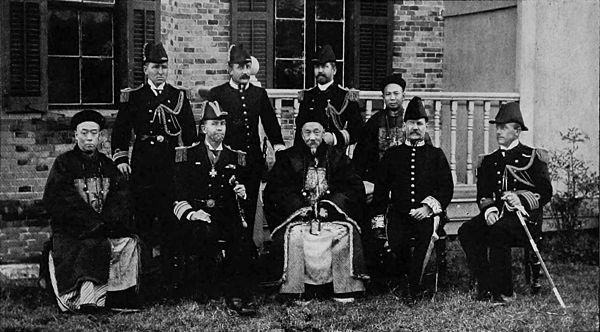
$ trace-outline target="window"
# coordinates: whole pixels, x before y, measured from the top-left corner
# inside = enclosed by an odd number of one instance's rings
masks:
[[[317,47],[327,44],[331,45],[337,57],[337,66],[336,81],[347,86],[363,89],[373,89],[391,70],[391,33],[393,17],[393,1],[362,0],[240,0],[232,3],[232,38],[234,43],[243,43],[259,61],[261,68],[258,78],[265,87],[284,88],[307,88],[314,85],[314,75],[311,60]],[[256,50],[260,50],[260,54],[256,55]]]
[[[119,89],[140,84],[144,78],[142,66],[142,48],[145,42],[155,42],[160,32],[160,0],[10,0],[0,2],[0,66],[0,84],[4,111],[11,113],[26,112],[44,112],[50,107],[54,109],[81,109],[86,107],[115,109],[118,102]]]
[[[53,1],[49,9],[48,22],[48,99],[50,105],[114,105],[114,89],[113,85],[115,69],[114,52],[114,15],[112,6],[95,6],[87,1],[83,2],[76,6],[69,1]],[[107,0],[103,3],[114,4],[114,1]]]

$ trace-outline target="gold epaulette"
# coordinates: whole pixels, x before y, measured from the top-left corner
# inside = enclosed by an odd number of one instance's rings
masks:
[[[124,103],[129,101],[129,94],[130,92],[138,90],[143,87],[143,84],[142,84],[137,87],[133,88],[128,87],[120,90],[120,102]]]
[[[304,97],[305,90],[299,90],[298,93],[298,100],[299,102],[303,101]]]
[[[539,160],[545,163],[548,163],[550,158],[549,157],[549,152],[547,149],[543,148],[535,148],[535,152]]]
[[[223,145],[224,147],[236,153],[238,158],[238,165],[244,167],[246,166],[246,157],[247,153],[241,150],[236,150],[231,148],[231,147],[224,144]]]
[[[358,102],[359,100],[359,94],[360,90],[351,88],[347,88],[339,84],[338,83],[338,87],[347,92],[347,97],[349,101]]]

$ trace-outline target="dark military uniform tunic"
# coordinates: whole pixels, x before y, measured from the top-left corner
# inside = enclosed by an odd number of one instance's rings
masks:
[[[112,133],[111,141],[114,164],[129,163],[129,149],[132,129],[135,136],[135,140],[130,164],[132,169],[132,189],[134,193],[136,210],[135,217],[142,239],[152,246],[160,243],[160,224],[165,222],[166,215],[170,216],[170,201],[167,195],[171,184],[175,157],[175,148],[182,145],[188,146],[197,140],[197,132],[193,114],[185,92],[165,83],[163,92],[156,96],[147,83],[135,89],[126,89],[122,95],[122,100]],[[153,222],[156,217],[160,223]]]
[[[223,143],[234,149],[246,152],[246,158],[247,166],[240,176],[246,186],[249,203],[247,217],[250,229],[253,227],[254,217],[258,195],[261,175],[262,175],[265,161],[261,150],[258,124],[260,120],[271,145],[284,144],[279,123],[265,89],[249,84],[244,87],[233,88],[232,83],[227,82],[210,90],[208,100],[217,101],[223,111],[228,112],[226,134]]]
[[[320,117],[319,122],[326,124],[325,131],[333,133],[336,138],[338,147],[345,147],[356,142],[363,123],[358,104],[358,91],[354,90],[349,91],[333,83],[326,90],[322,91],[316,86],[308,90],[300,92],[300,107],[298,115],[295,122],[296,128],[294,145],[306,144],[302,141],[301,128],[306,123],[308,118],[315,119],[315,116]]]
[[[207,150],[207,146],[204,142],[187,149],[187,161],[176,163],[173,197],[175,201],[173,212],[179,221],[179,244],[187,259],[186,265],[187,283],[201,283],[200,290],[211,293],[210,287],[214,287],[221,283],[225,286],[225,291],[229,297],[244,297],[252,287],[250,269],[254,247],[248,226],[244,229],[240,212],[240,206],[243,211],[248,208],[248,201],[240,198],[240,205],[236,201],[236,195],[233,188],[242,170],[244,162],[239,152],[235,152],[226,146],[219,152],[216,161],[213,152]],[[190,221],[188,217],[195,211],[201,209],[210,214],[211,224],[204,221]],[[214,280],[215,258],[220,254],[224,265],[223,280]]]
[[[441,149],[422,142],[416,146],[405,144],[388,149],[381,161],[375,183],[373,202],[373,214],[378,217],[385,214],[387,208],[387,231],[390,247],[398,258],[398,265],[408,276],[410,286],[418,286],[427,248],[433,232],[433,218],[431,217],[418,221],[409,216],[410,210],[419,208],[424,204],[428,205],[432,210],[434,214],[440,214],[449,204],[453,195],[453,181],[449,165],[445,156]],[[415,248],[411,259],[409,240],[415,237]]]
[[[477,171],[477,199],[481,213],[470,221],[463,224],[459,230],[459,237],[470,264],[479,282],[479,286],[482,291],[490,290],[495,295],[513,295],[510,253],[510,245],[523,245],[527,240],[526,235],[515,213],[503,208],[504,203],[501,199],[504,192],[510,191],[517,193],[522,204],[529,215],[529,228],[534,238],[539,238],[541,230],[542,207],[551,200],[552,188],[547,168],[545,152],[519,143],[513,148],[509,150],[498,150],[484,157]],[[500,214],[501,218],[492,226],[486,226],[485,213],[496,209]],[[487,246],[490,248],[489,268],[487,257]]]

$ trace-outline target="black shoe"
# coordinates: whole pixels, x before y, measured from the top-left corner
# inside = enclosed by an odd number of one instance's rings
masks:
[[[76,313],[86,315],[105,315],[111,312],[110,309],[108,309],[104,307],[97,306],[96,304],[84,304],[80,306],[80,307],[76,312]]]
[[[541,290],[542,285],[538,282],[533,282],[531,286],[531,294],[534,295],[539,294]]]
[[[516,300],[516,295],[513,294],[512,296],[500,295],[494,295],[492,298],[492,304],[495,306],[499,306],[506,305]]]
[[[229,309],[235,311],[238,315],[243,316],[252,316],[256,315],[256,309],[254,305],[250,303],[247,303],[240,298],[231,298],[226,301],[226,302]]]
[[[488,291],[483,291],[479,290],[473,297],[474,300],[479,301],[487,301],[492,300],[492,294]]]

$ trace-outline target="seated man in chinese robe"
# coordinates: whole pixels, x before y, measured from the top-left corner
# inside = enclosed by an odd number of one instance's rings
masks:
[[[363,279],[367,279],[360,235],[362,227],[358,223],[365,201],[363,185],[361,179],[354,171],[350,160],[342,150],[323,143],[324,128],[323,123],[327,120],[316,115],[300,128],[302,138],[305,144],[296,145],[286,150],[278,152],[264,192],[265,210],[272,233],[274,254],[282,271],[280,293],[285,294],[306,295],[313,294],[334,293],[334,300],[341,302],[352,302],[356,292],[364,291]]]
[[[136,307],[136,291],[138,282],[139,256],[138,242],[131,223],[131,199],[127,183],[109,158],[98,150],[99,143],[105,123],[104,117],[96,111],[86,110],[78,113],[72,118],[71,125],[75,133],[76,144],[73,149],[58,156],[53,165],[46,184],[43,200],[46,208],[51,215],[52,241],[52,250],[48,262],[51,281],[59,308],[62,312],[97,313],[105,312],[105,307]]]

